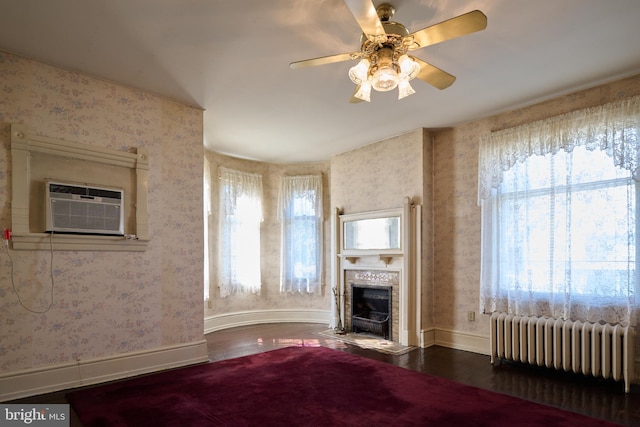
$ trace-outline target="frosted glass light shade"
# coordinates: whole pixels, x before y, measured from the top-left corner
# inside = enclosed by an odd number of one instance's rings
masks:
[[[401,80],[398,86],[399,93],[398,94],[398,98],[399,100],[404,98],[415,93],[415,91],[410,84],[408,80],[404,79],[402,80]]]
[[[401,78],[406,79],[407,81],[411,80],[417,76],[420,70],[420,66],[417,62],[412,59],[407,55],[403,55],[398,59],[398,64],[400,68],[401,74]]]
[[[399,77],[397,73],[393,68],[389,66],[381,67],[372,75],[371,84],[374,89],[381,92],[388,91],[392,90],[397,87],[399,81]]]
[[[357,85],[361,84],[368,79],[368,73],[370,62],[366,59],[362,59],[360,62],[349,70],[349,76],[352,82]]]
[[[371,85],[369,81],[364,81],[360,86],[359,90],[353,96],[357,98],[367,102],[370,102]]]

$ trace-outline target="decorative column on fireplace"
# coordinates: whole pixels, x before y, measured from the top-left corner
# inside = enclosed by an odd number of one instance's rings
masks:
[[[356,333],[360,332],[364,332],[379,336],[388,340],[392,337],[392,286],[377,286],[356,284],[351,283],[351,305],[352,309],[351,322],[351,330]]]

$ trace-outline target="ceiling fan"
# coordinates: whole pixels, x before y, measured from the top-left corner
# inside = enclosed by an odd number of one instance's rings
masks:
[[[452,75],[420,59],[407,54],[411,51],[485,29],[487,24],[487,17],[478,9],[411,33],[401,24],[390,20],[395,12],[395,7],[387,2],[375,7],[371,0],[344,0],[363,32],[361,39],[361,51],[345,53],[292,62],[289,67],[294,69],[359,59],[359,63],[349,70],[349,77],[357,86],[350,102],[370,101],[370,93],[372,88],[378,91],[389,91],[398,87],[400,99],[415,93],[409,82],[416,77],[439,89],[446,89],[457,79]]]

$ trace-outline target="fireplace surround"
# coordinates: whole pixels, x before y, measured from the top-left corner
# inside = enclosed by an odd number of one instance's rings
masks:
[[[376,334],[403,345],[421,345],[421,313],[420,264],[421,206],[413,204],[412,200],[406,197],[401,208],[346,214],[336,207],[332,222],[332,252],[333,256],[332,275],[334,299],[332,303],[333,316],[331,325],[336,331],[347,332],[367,332]],[[354,284],[358,288],[376,289],[381,288],[389,289],[388,307],[384,310],[377,308],[374,315],[369,314],[362,316],[352,298]],[[378,313],[389,313],[387,319]]]
[[[400,272],[376,269],[367,270],[349,269],[344,272],[345,290],[344,294],[345,328],[346,332],[367,332],[395,342],[401,342],[400,329]],[[375,311],[374,315],[367,322],[366,313],[356,304],[363,299],[363,292],[367,300],[369,311]],[[384,322],[386,316],[381,317],[380,313],[388,314],[388,320]],[[354,326],[354,315],[356,319]],[[376,324],[378,322],[387,324]]]

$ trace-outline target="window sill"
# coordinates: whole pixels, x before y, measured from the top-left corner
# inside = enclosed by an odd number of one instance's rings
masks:
[[[74,251],[120,251],[141,252],[146,250],[149,242],[148,240],[128,239],[122,236],[71,235],[67,234],[55,234],[51,236],[47,233],[28,233],[24,234],[13,234],[11,237],[12,249],[17,250],[49,250],[52,248],[57,251],[63,250]]]

